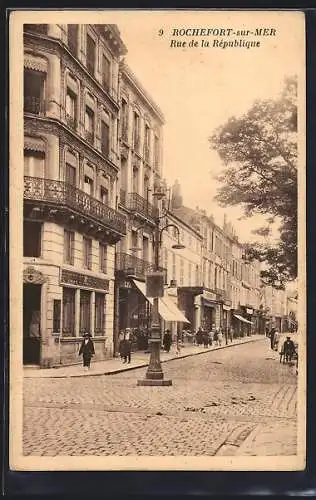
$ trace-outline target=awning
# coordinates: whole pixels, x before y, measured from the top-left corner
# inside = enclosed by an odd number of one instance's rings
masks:
[[[234,317],[235,317],[242,322],[250,324],[254,324],[252,322],[239,315],[235,314],[234,313]]]
[[[24,148],[25,150],[29,150],[37,152],[41,152],[45,153],[46,149],[44,141],[42,139],[33,137],[24,137]]]
[[[170,321],[183,322],[190,323],[184,315],[172,301],[168,296],[164,296],[159,298],[158,304],[159,312],[160,316],[166,321]],[[143,295],[147,299],[152,306],[153,303],[153,298],[146,297],[146,284],[137,280],[132,280],[134,284]]]
[[[32,54],[28,53],[24,54],[24,67],[31,70],[40,72],[47,73],[48,68],[48,64],[47,60],[41,57],[32,55]]]

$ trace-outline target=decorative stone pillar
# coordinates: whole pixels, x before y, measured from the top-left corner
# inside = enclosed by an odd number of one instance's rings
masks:
[[[78,337],[80,336],[80,289],[76,289],[75,294],[75,336]]]
[[[48,154],[46,163],[45,168],[45,177],[54,180],[62,180],[62,170],[60,167],[61,162],[60,153],[59,137],[52,135],[47,136]]]
[[[52,54],[48,55],[49,66],[48,70],[47,87],[47,104],[46,115],[53,118],[60,119],[60,109],[61,79],[61,68],[60,59],[58,55]]]

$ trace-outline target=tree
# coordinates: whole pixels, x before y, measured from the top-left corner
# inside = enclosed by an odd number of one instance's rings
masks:
[[[248,246],[249,255],[267,263],[267,270],[262,273],[267,281],[272,283],[275,279],[283,281],[296,278],[297,272],[297,102],[297,77],[286,77],[283,90],[277,99],[256,101],[246,114],[238,118],[232,117],[223,125],[218,128],[209,139],[211,148],[217,151],[224,165],[223,171],[217,178],[221,185],[215,198],[221,206],[238,205],[242,207],[246,218],[263,213],[267,218],[267,227],[259,229],[258,235],[265,238],[265,243],[259,242]],[[280,220],[280,239],[277,246],[268,243],[269,227],[275,220]]]

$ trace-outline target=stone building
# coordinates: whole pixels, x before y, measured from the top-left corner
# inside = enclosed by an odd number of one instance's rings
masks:
[[[24,24],[24,278],[23,331],[25,364],[35,364],[45,367],[78,361],[78,348],[83,333],[89,331],[95,339],[96,359],[103,359],[111,355],[113,350],[112,332],[113,328],[114,266],[115,245],[126,233],[126,217],[117,207],[117,185],[120,166],[119,143],[117,133],[120,107],[119,96],[119,61],[126,51],[116,25],[82,25]]]
[[[119,331],[128,328],[149,330],[150,322],[150,304],[144,295],[144,285],[146,273],[153,270],[153,232],[162,203],[154,195],[155,188],[161,185],[163,128],[164,120],[162,112],[138,80],[126,63],[122,61],[120,65],[120,113],[119,130],[120,152],[120,170],[118,190],[119,197],[118,204],[120,212],[127,218],[127,230],[126,235],[116,246],[116,262],[115,315],[114,336],[117,349]]]

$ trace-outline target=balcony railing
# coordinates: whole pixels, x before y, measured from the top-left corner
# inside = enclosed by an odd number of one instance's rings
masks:
[[[103,204],[103,203],[79,189],[65,182],[28,176],[24,177],[24,199],[29,200],[64,205],[83,214],[91,217],[104,224],[108,227],[123,234],[126,234],[126,219],[124,215],[113,209]]]
[[[126,204],[126,207],[130,210],[135,212],[146,217],[152,218],[156,218],[158,215],[158,208],[153,205],[144,198],[137,193],[128,193]]]
[[[116,255],[115,266],[117,271],[121,271],[128,275],[128,274],[136,277],[144,279],[147,273],[154,271],[154,264],[147,261],[139,258],[133,255],[130,255],[126,253],[117,253]],[[165,278],[165,283],[167,278],[167,269],[159,266],[159,271],[164,272]]]
[[[40,114],[44,113],[45,109],[45,107],[44,100],[39,97],[24,95],[24,112],[35,114]]]

